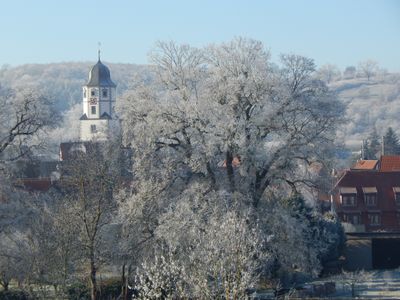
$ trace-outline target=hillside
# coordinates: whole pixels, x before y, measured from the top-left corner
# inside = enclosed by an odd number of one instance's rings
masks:
[[[390,125],[398,133],[400,133],[400,124],[399,120],[400,112],[400,74],[387,74],[383,74],[373,77],[369,81],[365,78],[357,78],[333,81],[329,86],[347,106],[347,121],[343,125],[339,134],[339,141],[343,143],[353,151],[359,151],[362,139],[366,138],[375,126],[379,135],[383,135]],[[87,81],[90,68],[94,63],[88,63],[68,62],[64,63],[44,64],[32,64],[15,67],[3,66],[0,70],[0,85],[13,87],[26,85],[38,87],[55,101],[56,106],[64,115],[64,122],[59,129],[54,131],[53,136],[62,137],[66,139],[73,139],[77,133],[77,124],[71,124],[73,120],[77,121],[80,115],[81,91],[82,86]],[[154,73],[150,65],[116,64],[104,62],[111,70],[111,77],[117,84],[117,94],[122,95],[128,88],[134,88],[136,83],[154,81]],[[63,127],[70,128],[67,133]]]
[[[61,112],[70,109],[74,104],[81,103],[82,97],[82,86],[87,82],[89,71],[94,62],[85,62],[81,63],[69,62],[67,63],[39,64],[31,64],[14,67],[4,66],[0,68],[0,84],[9,87],[28,86],[37,87],[43,92],[55,101],[55,105]],[[151,67],[146,65],[124,64],[116,64],[104,62],[110,68],[113,81],[117,83],[117,93],[121,96],[128,88],[132,88],[135,82],[147,81],[152,79],[151,71]]]
[[[364,78],[358,78],[347,80],[340,80],[330,84],[330,88],[334,90],[338,96],[347,106],[347,121],[343,126],[339,135],[341,140],[352,150],[359,150],[361,146],[361,140],[366,139],[375,126],[379,136],[384,135],[388,127],[393,127],[394,131],[400,134],[400,124],[399,120],[400,112],[400,74],[386,74],[371,78],[369,82]]]

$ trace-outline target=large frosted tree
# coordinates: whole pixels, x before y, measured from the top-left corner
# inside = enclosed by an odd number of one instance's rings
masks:
[[[143,85],[126,94],[120,102],[118,108],[121,118],[125,143],[132,146],[134,161],[132,169],[134,180],[132,187],[121,198],[121,212],[126,224],[136,224],[141,232],[127,225],[125,230],[143,238],[148,244],[148,250],[140,255],[163,253],[180,254],[172,257],[178,263],[183,263],[182,258],[192,253],[199,253],[208,258],[223,248],[224,242],[213,243],[212,228],[222,227],[229,216],[236,215],[240,224],[244,219],[250,231],[260,227],[262,234],[259,238],[266,244],[271,243],[277,234],[270,229],[294,231],[297,221],[273,202],[314,184],[315,166],[323,164],[332,154],[336,128],[343,114],[344,107],[321,81],[314,79],[315,66],[313,60],[297,55],[281,55],[281,66],[275,66],[270,63],[270,56],[261,43],[254,40],[238,38],[230,42],[201,49],[173,43],[160,43],[151,56],[159,76],[159,81],[151,86]],[[265,253],[274,253],[275,257],[285,257],[288,265],[307,266],[299,260],[310,261],[305,251],[296,255],[291,262],[289,253],[278,253],[281,249],[271,247]],[[252,264],[248,260],[242,274],[249,287],[262,272],[257,263]],[[268,224],[267,214],[276,215],[277,210],[282,211],[281,226]],[[186,278],[184,283],[190,286],[191,294],[200,297],[205,296],[194,292],[202,285]],[[219,282],[217,274],[200,277],[210,284]],[[202,232],[211,248],[201,249],[200,237]],[[254,255],[262,266],[269,265],[262,256]],[[180,218],[167,217],[170,212],[179,211]],[[318,262],[314,261],[309,269],[318,270]],[[183,269],[194,267],[186,262]],[[195,266],[201,272],[201,263]],[[130,243],[137,243],[139,239],[133,239]],[[155,243],[163,247],[151,247]],[[169,254],[163,259],[172,259]],[[153,218],[146,218],[150,213]],[[145,222],[139,225],[138,220]],[[220,215],[214,215],[217,210]]]
[[[312,79],[315,66],[311,59],[294,55],[283,55],[281,68],[273,68],[269,62],[269,55],[258,41],[237,39],[229,43],[200,50],[168,43],[161,44],[158,52],[154,54],[162,84],[138,89],[126,95],[120,105],[126,143],[133,144],[139,158],[135,165],[135,173],[145,169],[145,177],[176,176],[184,171],[188,181],[196,175],[205,177],[213,189],[225,189],[231,192],[239,191],[251,197],[252,203],[256,208],[267,188],[281,184],[294,188],[301,184],[312,183],[307,169],[314,162],[323,162],[331,150],[337,124],[343,113],[343,106],[322,82]],[[240,161],[240,167],[235,166],[234,160]],[[161,163],[163,167],[160,174]]]

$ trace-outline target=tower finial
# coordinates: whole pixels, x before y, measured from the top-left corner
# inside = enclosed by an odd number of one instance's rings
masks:
[[[101,46],[101,42],[98,42],[98,61],[100,61]]]

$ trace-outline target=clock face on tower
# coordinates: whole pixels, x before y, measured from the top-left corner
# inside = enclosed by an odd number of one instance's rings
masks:
[[[97,98],[90,98],[90,104],[92,105],[96,105],[97,103]]]

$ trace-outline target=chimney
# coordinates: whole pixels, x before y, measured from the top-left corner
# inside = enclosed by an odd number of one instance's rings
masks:
[[[384,152],[385,149],[384,144],[384,136],[382,136],[381,141],[381,156],[384,156],[385,153]]]

